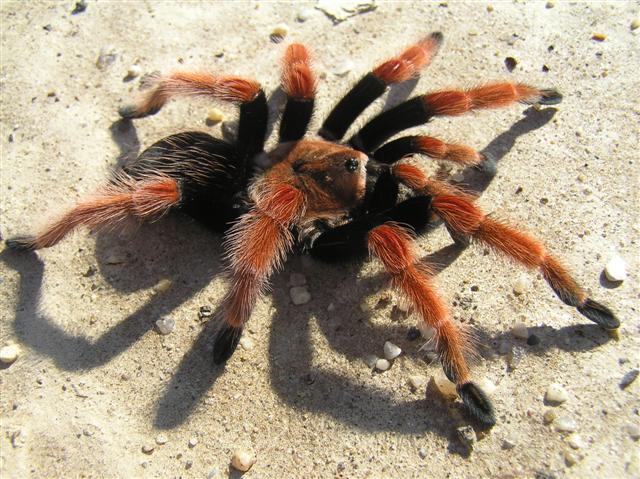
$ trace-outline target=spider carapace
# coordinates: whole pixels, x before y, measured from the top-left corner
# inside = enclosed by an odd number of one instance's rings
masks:
[[[450,183],[429,177],[422,168],[402,159],[414,155],[474,167],[491,160],[469,147],[426,136],[405,136],[386,141],[402,130],[424,124],[435,117],[457,115],[480,109],[507,106],[517,102],[547,105],[559,103],[563,97],[554,89],[541,89],[521,83],[496,82],[465,90],[444,90],[416,96],[375,116],[346,141],[342,140],[354,120],[391,85],[411,79],[430,62],[442,43],[442,35],[434,32],[366,74],[332,110],[316,136],[305,139],[314,108],[316,82],[306,47],[297,43],[286,47],[280,84],[287,97],[279,128],[279,143],[271,152],[264,152],[268,110],[265,94],[257,82],[239,77],[180,71],[154,78],[154,85],[140,102],[120,109],[122,118],[135,119],[157,113],[171,97],[197,95],[239,103],[240,114],[236,141],[228,142],[197,131],[171,135],[148,148],[136,160],[116,171],[105,187],[52,222],[35,235],[17,237],[6,241],[9,247],[31,250],[53,246],[72,230],[81,225],[95,228],[115,225],[127,219],[152,220],[172,210],[180,210],[225,235],[224,246],[229,265],[229,289],[224,299],[222,324],[214,343],[214,363],[225,363],[236,348],[244,326],[270,275],[280,267],[296,243],[318,260],[339,261],[369,254],[383,263],[396,289],[404,295],[421,321],[435,329],[435,345],[443,367],[472,416],[485,427],[495,424],[494,410],[487,396],[473,383],[465,357],[472,351],[468,335],[452,321],[449,310],[435,291],[429,265],[417,262],[413,246],[415,236],[424,232],[432,214],[439,216],[456,241],[475,240],[529,268],[537,268],[560,299],[607,330],[620,326],[611,310],[589,298],[558,260],[537,239],[482,212],[474,202],[474,197]],[[266,157],[270,166],[260,169]]]

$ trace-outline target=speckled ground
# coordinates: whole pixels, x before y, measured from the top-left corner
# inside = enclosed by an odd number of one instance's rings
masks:
[[[624,323],[618,342],[558,301],[537,273],[529,274],[530,287],[519,297],[511,292],[522,270],[477,248],[457,250],[442,227],[419,240],[420,255],[441,265],[437,281],[457,320],[473,327],[484,348],[474,376],[492,381],[499,424],[467,455],[456,438],[459,402],[442,401],[432,388],[415,392],[407,385],[409,376],[439,374],[439,366],[426,363],[420,342],[407,339],[407,331],[416,321],[394,313],[395,295],[380,303],[387,285],[379,264],[328,266],[294,256],[273,280],[273,292],[258,303],[246,333],[256,347],[238,350],[224,370],[210,367],[212,321],[204,324],[197,318],[200,306],[218,307],[223,293],[221,240],[184,217],[171,217],[122,235],[76,233],[53,248],[31,255],[0,251],[0,346],[15,341],[23,350],[17,362],[0,370],[0,464],[2,477],[239,477],[228,467],[233,449],[253,448],[258,460],[246,477],[639,477],[638,446],[625,428],[639,422],[640,380],[623,390],[617,385],[625,373],[639,367],[638,184],[640,30],[629,28],[640,9],[639,2],[556,3],[553,9],[540,2],[389,3],[335,25],[312,5],[256,3],[89,2],[86,11],[72,16],[73,2],[1,2],[2,40],[0,140],[2,151],[2,238],[33,230],[50,211],[69,205],[101,184],[115,165],[163,136],[192,128],[221,134],[204,123],[209,106],[205,101],[175,101],[158,115],[129,126],[117,123],[117,107],[138,94],[139,79],[124,81],[129,66],[138,63],[144,72],[201,67],[258,78],[268,92],[278,87],[278,64],[285,45],[270,42],[269,34],[280,21],[290,25],[289,39],[312,46],[321,80],[316,124],[359,75],[429,31],[440,30],[446,35],[441,53],[419,81],[396,89],[370,111],[420,91],[508,78],[558,88],[566,95],[562,105],[538,111],[524,106],[435,121],[422,131],[490,152],[500,160],[494,179],[469,173],[464,178],[481,193],[480,206],[543,237],[593,296],[615,308]],[[541,420],[548,409],[575,419],[585,446],[574,452],[563,435]],[[371,373],[362,359],[368,354],[381,354],[385,339],[397,343],[405,351],[384,374]],[[600,276],[605,263],[616,251],[627,261],[630,278],[615,288]],[[287,284],[293,271],[305,274],[313,300],[304,306],[292,305]],[[564,384],[571,397],[556,409],[543,404],[544,392],[552,381]],[[542,342],[530,347],[509,333],[514,321],[524,321]],[[524,350],[516,370],[507,370],[505,357],[498,353],[503,343]],[[95,66],[100,50],[110,44],[118,57],[104,72]],[[175,332],[163,337],[153,328],[156,320],[167,315],[176,321]],[[163,433],[169,441],[146,455],[141,449]],[[354,64],[344,78],[336,75],[346,57]],[[508,72],[503,61],[508,55],[518,60],[514,72]],[[312,8],[306,22],[295,21],[302,8]],[[270,99],[275,118],[282,98]],[[577,463],[569,468],[565,456],[569,450]],[[607,36],[601,43],[591,38],[595,32]],[[222,104],[228,118],[235,111]]]

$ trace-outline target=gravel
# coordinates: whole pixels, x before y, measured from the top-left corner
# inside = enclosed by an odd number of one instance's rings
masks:
[[[391,364],[388,360],[384,359],[378,359],[375,364],[375,368],[379,371],[386,371],[390,368]]]
[[[195,437],[191,437],[188,442],[188,447],[190,448],[194,448],[198,443],[199,442],[197,438]]]
[[[384,344],[383,351],[384,349],[384,355],[387,360],[392,360],[396,358],[400,355],[402,351],[400,347],[399,347],[393,343],[386,341]]]
[[[168,441],[168,439],[166,435],[162,434],[158,434],[155,439],[156,444],[159,445],[163,445],[167,443]]]
[[[557,383],[551,383],[547,389],[544,399],[545,403],[552,405],[557,405],[561,404],[565,402],[569,399],[569,395],[565,388],[561,385]]]
[[[637,378],[640,373],[640,372],[637,368],[626,373],[621,380],[619,384],[620,389],[625,389],[631,385]]]
[[[174,319],[167,317],[156,321],[156,326],[160,334],[167,335],[174,331],[176,324]]]
[[[516,281],[513,287],[513,291],[516,296],[519,296],[525,293],[530,287],[530,282],[528,277],[523,275],[521,275]]]
[[[621,282],[627,279],[628,276],[626,264],[623,258],[618,255],[614,255],[608,262],[605,267],[604,272],[607,279],[612,282]]]
[[[240,449],[235,451],[232,457],[231,462],[231,466],[235,469],[239,471],[244,472],[248,471],[256,462],[256,458],[254,453],[250,450],[246,449]]]
[[[632,440],[637,441],[640,439],[640,427],[636,424],[628,424],[624,428],[631,438]]]
[[[312,299],[311,295],[306,286],[295,286],[290,289],[290,297],[294,305],[303,305],[309,303]]]
[[[560,432],[573,432],[577,429],[577,425],[576,421],[572,418],[568,416],[563,416],[556,419],[554,423],[555,425],[555,429]]]
[[[409,384],[413,392],[414,391],[415,392],[424,390],[425,387],[428,381],[426,376],[420,375],[413,375],[409,377]]]
[[[513,326],[511,331],[514,337],[525,340],[527,340],[529,336],[529,332],[528,328],[524,323],[520,322],[516,322]]]
[[[0,361],[5,364],[11,364],[16,361],[19,356],[21,351],[19,346],[15,344],[11,344],[5,346],[0,349]]]

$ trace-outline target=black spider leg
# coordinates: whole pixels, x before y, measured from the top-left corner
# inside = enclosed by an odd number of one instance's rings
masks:
[[[314,99],[297,98],[288,96],[284,111],[282,117],[279,129],[279,139],[280,143],[299,140],[304,136],[306,132],[313,113],[314,105]]]
[[[249,180],[253,173],[253,162],[256,156],[263,151],[267,129],[268,113],[268,107],[264,91],[261,88],[253,100],[240,104],[240,111],[238,133],[235,143],[236,155],[241,164],[238,172],[238,176],[243,179],[242,189],[247,186]]]

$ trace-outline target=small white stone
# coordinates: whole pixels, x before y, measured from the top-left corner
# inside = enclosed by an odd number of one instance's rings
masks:
[[[307,284],[307,280],[304,274],[298,273],[291,273],[289,280],[289,286],[302,286]]]
[[[608,280],[612,282],[621,282],[627,279],[628,273],[627,275],[626,264],[622,257],[618,255],[614,255],[605,266],[605,274]]]
[[[194,448],[198,443],[198,439],[195,437],[191,437],[188,442],[188,447],[190,448]]]
[[[168,439],[164,434],[160,434],[156,436],[155,440],[156,444],[161,445],[163,445],[167,443],[168,441]]]
[[[332,301],[327,307],[327,311],[329,312],[333,312],[336,308],[335,304]]]
[[[241,449],[243,450],[236,450],[233,455],[231,462],[232,467],[239,471],[244,472],[248,471],[256,462],[256,458],[253,451],[247,450]]]
[[[428,455],[428,454],[427,450],[423,447],[421,448],[420,448],[418,453],[421,459],[425,459]]]
[[[303,8],[298,12],[296,16],[296,20],[301,23],[305,22],[310,19],[313,15],[314,11],[312,8]]]
[[[332,72],[337,76],[343,77],[350,73],[354,69],[354,64],[350,59],[346,59],[336,64]]]
[[[375,368],[380,371],[386,371],[389,369],[391,365],[389,361],[385,359],[378,359],[375,364]]]
[[[156,325],[159,332],[163,335],[167,335],[171,333],[175,328],[175,322],[171,317],[167,317],[156,321]]]
[[[425,376],[421,375],[413,375],[409,377],[409,382],[411,389],[415,392],[424,390],[425,387],[427,383],[427,379]]]
[[[171,288],[172,284],[170,280],[165,278],[159,281],[154,288],[156,293],[161,294],[165,293]]]
[[[436,332],[434,328],[428,325],[423,321],[420,321],[417,323],[417,327],[420,332],[422,337],[427,341],[429,341],[433,338],[434,338]]]
[[[569,395],[565,388],[561,385],[557,383],[553,383],[549,385],[549,386],[545,394],[544,400],[548,403],[554,405],[558,405],[563,403],[569,399]]]
[[[585,447],[585,444],[583,440],[579,434],[575,433],[570,435],[567,439],[567,441],[571,448],[576,449],[581,449]]]
[[[508,437],[502,440],[502,449],[506,450],[510,450],[516,447],[517,443],[517,441],[512,437]]]
[[[363,359],[366,365],[371,369],[375,368],[376,364],[379,359],[377,356],[371,354],[367,354]]]
[[[634,441],[638,441],[640,438],[640,427],[636,424],[629,424],[625,426],[625,430]]]
[[[523,294],[529,289],[530,285],[529,279],[528,277],[523,275],[518,278],[513,287],[513,291],[515,295],[519,296]]]
[[[251,338],[243,336],[240,340],[239,343],[241,347],[245,350],[249,351],[253,349],[255,345],[253,340]]]
[[[296,305],[303,305],[309,303],[311,300],[311,294],[305,286],[295,286],[290,289],[290,295],[292,302]]]
[[[11,344],[5,346],[0,349],[0,361],[5,364],[12,364],[19,356],[21,351],[19,346],[15,344]]]
[[[577,429],[577,425],[576,421],[572,418],[568,416],[564,416],[557,418],[554,423],[556,430],[560,432],[573,432]]]
[[[142,73],[142,69],[139,65],[135,64],[129,67],[127,71],[127,77],[132,78],[139,77]]]
[[[493,382],[486,378],[481,378],[481,379],[477,381],[477,384],[480,389],[488,395],[490,396],[494,393],[496,389],[496,385]]]
[[[457,392],[455,384],[453,383],[441,372],[431,377],[436,387],[442,396],[447,397],[457,397]]]
[[[388,341],[386,341],[383,348],[384,352],[384,355],[387,360],[392,360],[399,356],[402,352],[401,348],[394,344]]]
[[[527,327],[524,323],[520,322],[516,322],[513,326],[511,331],[514,337],[525,340],[528,339],[529,335],[529,331]]]
[[[154,450],[154,446],[151,444],[146,444],[142,446],[142,452],[146,454],[151,454]]]

